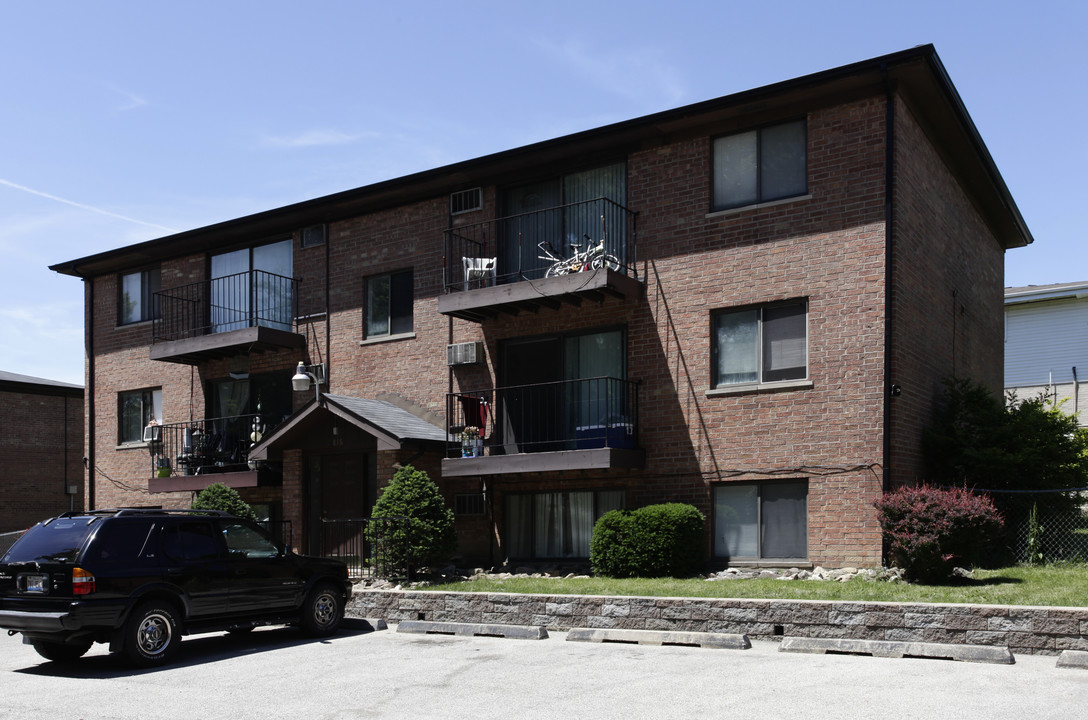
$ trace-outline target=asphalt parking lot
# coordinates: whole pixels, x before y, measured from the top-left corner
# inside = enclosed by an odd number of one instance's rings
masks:
[[[98,644],[77,664],[62,667],[47,663],[17,637],[0,636],[0,719],[30,717],[151,720],[158,718],[421,718],[687,718],[691,717],[802,718],[1067,718],[1083,716],[1088,697],[1088,671],[1056,668],[1056,657],[1018,656],[1014,665],[992,665],[945,661],[780,653],[775,643],[755,643],[748,651],[567,642],[563,632],[540,641],[405,634],[391,630],[366,632],[361,621],[349,621],[346,630],[333,638],[315,641],[289,628],[260,629],[245,636],[208,635],[185,638],[174,664],[155,670],[132,670]]]

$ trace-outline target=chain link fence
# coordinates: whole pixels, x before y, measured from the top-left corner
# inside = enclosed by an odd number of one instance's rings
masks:
[[[1005,535],[1006,551],[1015,563],[1088,562],[1088,487],[1073,490],[1032,492],[1016,491],[985,491],[1005,517]]]

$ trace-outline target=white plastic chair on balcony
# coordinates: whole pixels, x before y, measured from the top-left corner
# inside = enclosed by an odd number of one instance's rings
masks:
[[[479,287],[492,286],[496,284],[497,270],[497,258],[479,258],[463,257],[464,279],[464,290],[468,291],[474,282]]]

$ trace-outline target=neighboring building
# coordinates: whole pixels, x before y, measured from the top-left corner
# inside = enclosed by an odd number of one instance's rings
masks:
[[[1042,395],[1048,396],[1066,412],[1076,415],[1081,426],[1088,426],[1088,395],[1082,387],[1088,378],[1088,282],[1005,288],[1005,390],[1014,392],[1018,398],[1025,399]]]
[[[610,508],[674,501],[693,503],[708,516],[708,550],[717,563],[871,565],[881,563],[881,536],[872,505],[886,486],[920,478],[920,437],[945,377],[955,373],[1001,388],[1003,251],[1031,243],[1030,234],[933,48],[927,46],[58,264],[53,270],[85,279],[88,314],[88,456],[103,472],[88,489],[88,505],[187,505],[192,492],[213,481],[226,481],[274,520],[291,520],[297,545],[316,552],[324,521],[365,516],[399,462],[429,471],[454,509],[464,562],[478,564],[586,557],[593,520]],[[585,271],[550,277],[551,259],[603,241],[607,257]],[[290,381],[301,361],[326,383],[294,394]],[[466,426],[480,427],[480,443],[460,440]]]
[[[66,511],[83,509],[84,392],[82,386],[0,371],[0,533],[22,530],[42,520]]]

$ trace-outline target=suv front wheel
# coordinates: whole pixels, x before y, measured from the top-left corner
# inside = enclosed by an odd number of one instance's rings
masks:
[[[175,611],[171,605],[161,602],[148,602],[137,607],[127,621],[124,628],[124,650],[127,656],[133,663],[145,666],[163,663],[174,653],[180,641]]]
[[[344,612],[344,602],[341,594],[335,586],[327,583],[323,583],[316,586],[308,595],[303,605],[302,610],[301,624],[304,631],[313,636],[326,636],[335,632],[341,623]]]

